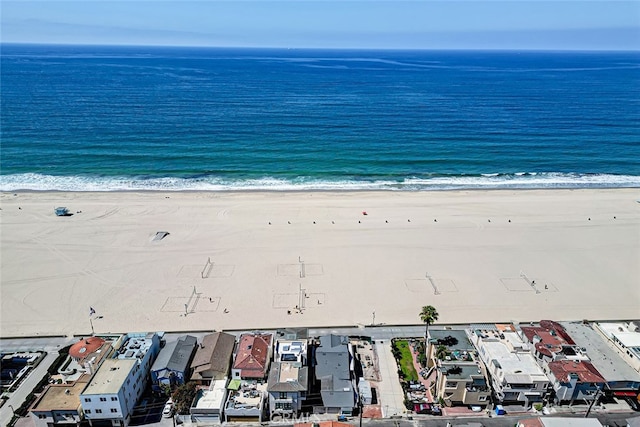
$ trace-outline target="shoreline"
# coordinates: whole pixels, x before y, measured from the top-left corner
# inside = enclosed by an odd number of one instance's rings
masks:
[[[1,295],[0,336],[90,334],[89,307],[94,307],[100,318],[92,319],[96,333],[130,330],[230,330],[303,326],[370,325],[374,310],[377,325],[417,325],[420,306],[433,304],[440,312],[440,324],[462,324],[509,319],[513,321],[635,318],[640,307],[640,267],[637,262],[640,251],[640,193],[635,188],[583,189],[487,189],[427,191],[120,191],[98,192],[18,191],[0,193]],[[65,205],[75,215],[56,218],[52,208]],[[170,232],[162,241],[152,241],[156,231]]]
[[[440,193],[476,192],[533,192],[538,191],[547,192],[565,191],[569,192],[578,191],[616,191],[639,190],[639,201],[640,199],[640,184],[639,186],[585,187],[513,187],[503,188],[499,187],[491,188],[476,187],[462,188],[407,189],[390,189],[386,188],[372,189],[287,189],[280,190],[254,189],[238,190],[240,189],[218,190],[192,189],[125,189],[103,190],[62,190],[54,189],[36,190],[32,189],[0,190],[0,195],[11,196],[15,193],[20,194],[110,194],[126,193],[157,194],[164,193],[171,194],[192,193],[215,194],[253,194],[257,193],[274,194],[302,194],[309,193],[332,194],[369,193],[404,194],[419,193],[417,194]]]

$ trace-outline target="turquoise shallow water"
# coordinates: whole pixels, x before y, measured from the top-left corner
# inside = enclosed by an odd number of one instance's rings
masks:
[[[2,132],[0,190],[212,190],[378,189],[407,190],[470,188],[640,187],[640,53],[556,52],[352,51],[2,45],[1,92]]]

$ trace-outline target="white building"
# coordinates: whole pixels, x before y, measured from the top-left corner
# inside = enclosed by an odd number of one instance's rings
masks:
[[[227,395],[227,378],[217,380],[213,380],[208,388],[199,390],[194,401],[193,405],[190,409],[191,421],[195,423],[209,424],[213,423],[218,424],[222,423],[225,403]]]
[[[269,407],[271,419],[289,418],[300,412],[303,402],[306,398],[308,387],[307,340],[278,340],[274,356],[274,362],[271,367],[268,381],[267,390],[269,394]]]
[[[126,334],[116,345],[117,350],[113,358],[104,361],[80,396],[80,401],[86,420],[87,418],[92,426],[94,421],[110,421],[112,425],[124,427],[129,425],[133,409],[145,389],[149,376],[150,368],[158,353],[160,346],[160,338],[156,333],[143,334]]]
[[[496,325],[496,329],[469,329],[467,333],[469,338],[478,350],[479,357],[485,365],[491,380],[493,389],[498,399],[502,402],[512,402],[527,405],[533,402],[541,401],[546,393],[549,385],[549,380],[529,350],[529,345],[521,340],[512,325]]]
[[[610,346],[631,366],[638,372],[640,372],[640,322],[629,322],[625,323],[593,323],[594,329],[602,334],[607,340]]]

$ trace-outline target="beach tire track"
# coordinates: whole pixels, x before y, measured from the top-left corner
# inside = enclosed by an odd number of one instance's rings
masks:
[[[107,211],[103,214],[93,218],[91,219],[94,220],[104,219],[114,215],[115,214],[119,211],[119,208],[114,208],[112,209]]]
[[[217,217],[219,219],[224,219],[228,218],[230,209],[226,208],[219,211],[218,210]]]
[[[89,269],[81,268],[78,266],[76,262],[62,251],[53,245],[48,243],[41,239],[35,236],[32,240],[40,244],[50,252],[66,263],[70,265],[78,268],[78,274],[91,277],[100,283],[107,285],[111,285],[111,282],[105,279],[94,271]]]

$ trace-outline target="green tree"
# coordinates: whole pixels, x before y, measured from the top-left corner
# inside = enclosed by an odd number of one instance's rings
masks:
[[[436,358],[440,360],[444,360],[447,355],[448,350],[446,346],[442,345],[438,345],[437,349],[436,350]]]
[[[429,342],[428,341],[428,331],[429,325],[433,324],[434,322],[438,320],[439,314],[433,306],[429,305],[427,306],[423,306],[419,315],[422,322],[426,324],[425,333],[425,343]]]
[[[192,403],[197,393],[197,384],[191,381],[176,388],[172,395],[172,399],[174,402],[175,407],[178,414],[188,414]]]

